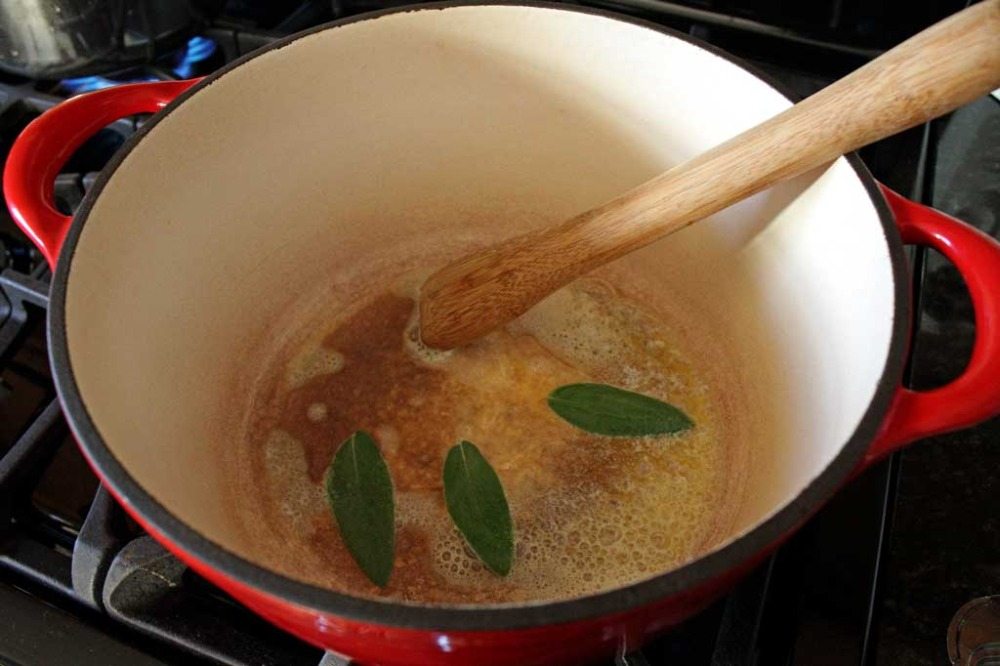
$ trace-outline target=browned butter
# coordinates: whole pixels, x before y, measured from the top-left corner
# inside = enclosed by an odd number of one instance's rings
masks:
[[[355,595],[433,604],[511,603],[563,599],[624,585],[673,568],[708,550],[728,527],[732,512],[725,499],[733,486],[738,424],[709,365],[688,349],[686,334],[671,324],[671,313],[649,306],[626,281],[585,278],[558,292],[517,321],[467,347],[447,353],[422,348],[416,335],[415,299],[421,275],[406,270],[387,285],[353,286],[339,301],[299,319],[304,333],[275,353],[255,385],[234,476],[242,521],[264,564],[294,578]],[[360,428],[375,436],[394,480],[397,519],[395,567],[384,590],[368,582],[343,545],[323,493],[322,476],[340,442]],[[495,467],[505,489],[515,525],[516,555],[512,572],[502,579],[485,569],[465,545],[446,512],[440,475],[446,451],[461,438],[474,442]],[[693,430],[670,437],[627,439],[591,436],[560,420],[547,406],[546,396],[559,385],[581,381],[604,382],[657,397],[683,409],[697,424]]]

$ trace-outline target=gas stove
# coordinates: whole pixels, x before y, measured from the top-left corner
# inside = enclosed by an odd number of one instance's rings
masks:
[[[641,651],[619,657],[618,664],[761,665],[765,664],[884,665],[1000,663],[1000,595],[1000,560],[1000,478],[1000,419],[971,429],[925,441],[871,469],[842,490],[811,522],[730,594]],[[49,268],[3,210],[0,214],[0,617],[0,664],[344,664],[340,657],[323,653],[266,624],[178,562],[132,522],[101,487],[75,447],[59,409],[49,372],[45,332]],[[919,10],[891,1],[874,9],[839,0],[789,5],[769,0],[694,0],[684,3],[626,0],[588,3],[667,25],[742,56],[801,96],[817,90],[917,30],[964,5],[944,2]],[[274,3],[232,0],[177,49],[126,69],[47,82],[0,73],[0,156],[32,118],[71,95],[128,81],[185,78],[206,73],[281,36],[323,22],[396,3],[357,1]],[[987,96],[950,115],[864,149],[860,155],[877,178],[908,197],[938,207],[1000,238],[1000,102]],[[910,248],[916,316],[906,381],[919,389],[943,384],[964,368],[975,336],[970,302],[956,270],[935,252]],[[109,125],[78,151],[55,181],[55,197],[63,212],[72,213],[110,156],[144,120],[138,116]]]

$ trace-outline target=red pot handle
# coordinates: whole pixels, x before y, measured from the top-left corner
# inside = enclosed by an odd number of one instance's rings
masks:
[[[57,210],[53,202],[54,181],[60,170],[73,153],[94,133],[116,120],[135,114],[156,113],[198,80],[188,80],[127,84],[74,97],[50,109],[29,124],[15,141],[9,153],[3,175],[3,188],[9,211],[17,224],[39,249],[53,268],[56,264],[62,244],[72,219]]]
[[[1000,413],[1000,243],[976,229],[937,210],[912,202],[882,185],[882,192],[893,211],[904,243],[926,245],[940,252],[957,267],[967,286],[975,311],[976,338],[969,364],[958,378],[942,387],[926,391],[916,391],[904,388],[898,389],[879,434],[865,459],[865,464],[871,463],[914,440],[940,433],[970,426]]]

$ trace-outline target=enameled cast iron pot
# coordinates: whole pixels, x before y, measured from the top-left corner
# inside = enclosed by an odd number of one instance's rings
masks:
[[[590,660],[631,647],[705,606],[765,556],[856,472],[909,441],[977,422],[1000,412],[1000,246],[980,232],[878,186],[855,155],[750,200],[624,260],[689,303],[691,316],[710,323],[755,415],[746,433],[744,484],[732,534],[713,551],[679,568],[620,589],[559,603],[499,608],[429,608],[352,598],[289,579],[251,562],[221,488],[216,443],[231,437],[225,408],[258,345],[296,294],[351,259],[350,248],[443,231],[484,243],[510,234],[514,225],[543,224],[569,217],[785,109],[791,102],[780,90],[728,55],[660,27],[596,11],[550,5],[437,4],[360,16],[285,39],[200,80],[122,86],[69,100],[32,122],[12,149],[3,178],[7,202],[16,219],[55,267],[49,322],[50,349],[59,396],[75,435],[96,472],[136,520],[192,568],[279,626],[315,644],[369,663],[547,664]],[[924,244],[941,251],[960,269],[974,301],[977,335],[972,359],[961,377],[936,391],[915,392],[899,388],[911,313],[902,243]],[[155,113],[106,168],[72,221],[52,204],[53,178],[70,154],[93,132],[117,118],[145,112]]]

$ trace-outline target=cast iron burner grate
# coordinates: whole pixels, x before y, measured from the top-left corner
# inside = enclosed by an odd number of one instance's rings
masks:
[[[262,621],[182,565],[136,526],[99,485],[74,445],[56,400],[49,372],[44,329],[50,272],[4,211],[0,216],[0,606],[7,621],[0,623],[0,662],[92,664],[344,664],[343,660],[302,643]],[[920,469],[920,449],[873,468],[849,486],[793,539],[729,595],[646,648],[618,659],[620,665],[690,664],[697,665],[937,663],[946,658],[944,633],[952,614],[973,597],[1000,593],[995,557],[1000,551],[1000,529],[988,503],[1000,488],[981,483],[980,469],[1000,466],[997,422],[943,439],[981,441],[993,446],[972,463],[959,454],[948,461],[958,478],[979,479],[979,493],[951,506],[984,529],[968,549],[944,539],[923,543],[910,527],[901,539],[892,529],[895,523],[907,526],[937,492],[919,475],[901,475],[901,458]],[[937,17],[908,15],[906,24],[882,16],[897,32],[878,31],[878,19],[846,0],[818,3],[803,15],[783,15],[777,2],[698,1],[682,4],[637,0],[602,5],[680,29],[749,59],[801,95],[807,95]],[[879,179],[904,194],[948,210],[998,236],[1000,106],[985,98],[945,120],[922,126],[865,150],[861,156]],[[907,377],[921,384],[943,381],[963,368],[971,339],[967,300],[959,277],[930,252],[912,251],[915,301],[923,306]],[[280,36],[338,16],[391,4],[305,2],[283,17],[246,0],[229,2],[239,16],[220,19],[199,36],[215,44],[210,56],[191,64],[191,74],[202,74]],[[55,182],[56,202],[66,213],[74,210],[108,158],[143,120],[137,117],[111,124],[78,152]],[[67,96],[66,84],[0,78],[0,155],[30,120]],[[905,604],[912,577],[925,564],[905,555],[915,549],[986,574],[955,575],[945,596],[955,606],[938,613]],[[110,76],[110,82],[176,77],[173,69],[156,63]],[[915,627],[930,634],[915,643],[905,633]],[[948,441],[948,450],[961,449],[965,441]],[[959,8],[941,6],[938,16]]]

